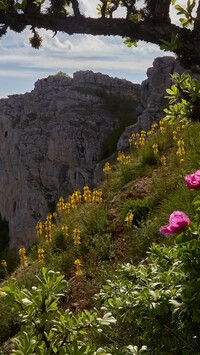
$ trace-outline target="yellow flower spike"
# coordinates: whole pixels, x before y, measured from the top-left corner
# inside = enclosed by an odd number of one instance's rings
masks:
[[[78,246],[79,245],[81,244],[80,237],[80,230],[77,228],[75,228],[73,232],[74,234],[74,245]]]
[[[2,260],[1,264],[5,270],[7,268],[7,264],[6,260]]]
[[[181,138],[177,143],[178,147],[180,148],[184,147],[184,142]]]
[[[146,138],[140,137],[139,141],[139,145],[142,146],[146,145],[145,144],[145,139]]]
[[[160,126],[160,130],[161,134],[162,134],[166,133],[166,128],[162,126]]]
[[[180,160],[180,164],[184,163],[185,160],[183,158],[181,159]]]
[[[64,209],[64,204],[65,206],[64,199],[63,197],[60,197],[59,202],[57,204],[57,208],[59,213],[61,213]]]
[[[110,164],[107,162],[106,162],[103,168],[103,172],[105,173],[109,173],[111,170]]]
[[[177,131],[175,129],[173,132],[173,140],[177,140]]]
[[[102,197],[102,191],[100,190],[94,190],[92,196],[92,201],[100,204],[100,202],[101,204],[103,200]]]
[[[122,162],[124,161],[125,157],[124,153],[119,151],[118,153],[117,160],[117,161]]]
[[[23,247],[22,246],[19,250],[19,252],[20,262],[21,266],[26,267],[27,265],[27,264],[26,249]]]
[[[39,238],[42,236],[44,228],[43,223],[40,221],[39,220],[36,226],[36,236]]]
[[[176,153],[176,155],[181,156],[185,154],[184,143],[184,142],[181,138],[177,143],[178,149]]]
[[[61,228],[62,231],[65,236],[68,236],[68,227],[65,223]]]
[[[80,267],[82,265],[80,259],[76,259],[74,262],[75,265]]]
[[[75,266],[76,266],[76,270],[75,275],[78,276],[82,276],[83,274],[81,267],[82,265],[80,259],[76,259],[74,262]]]
[[[69,202],[65,203],[65,208],[64,209],[67,215],[68,214],[70,213],[71,206]]]
[[[181,156],[182,154],[182,152],[180,148],[179,148],[176,153],[177,156]]]
[[[86,202],[90,202],[92,198],[91,192],[88,186],[89,185],[85,185],[83,189],[84,190],[83,197],[84,201]]]
[[[162,126],[166,124],[166,121],[162,120],[159,121],[160,126]]]
[[[41,264],[44,264],[44,254],[45,252],[43,248],[39,248],[38,251],[38,259]]]
[[[158,152],[158,144],[153,144],[152,148],[153,147],[154,154],[157,154]]]
[[[166,157],[163,155],[162,154],[160,161],[162,166],[166,166]]]
[[[134,215],[133,215],[132,211],[129,211],[125,219],[125,221],[127,225],[127,226],[131,226],[132,224],[133,219]]]
[[[125,164],[127,164],[127,165],[131,163],[131,159],[130,155],[127,155],[125,158]]]

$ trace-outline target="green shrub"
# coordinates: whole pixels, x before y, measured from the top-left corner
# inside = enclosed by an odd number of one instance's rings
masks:
[[[133,214],[134,215],[133,220],[133,224],[138,225],[139,222],[146,219],[150,210],[150,202],[146,199],[143,200],[139,199],[134,200],[128,199],[120,206],[120,212],[118,216],[118,218],[121,223],[125,223],[125,219],[130,210]]]
[[[104,207],[100,206],[96,205],[98,206],[91,206],[91,208],[89,208],[89,212],[88,214],[86,210],[81,216],[81,218],[83,222],[86,233],[87,233],[92,236],[96,235],[95,234],[103,232],[106,226],[107,226],[108,220],[107,212]]]
[[[95,236],[95,238],[93,241],[94,245],[93,250],[98,259],[99,259],[102,261],[110,260],[110,259],[114,257],[114,253],[111,240],[111,235],[106,233],[106,234],[99,235]]]
[[[86,310],[75,315],[67,309],[65,311],[58,307],[58,303],[61,298],[68,287],[63,275],[50,270],[49,272],[46,268],[42,268],[41,275],[37,277],[38,281],[36,285],[32,288],[31,292],[26,289],[20,289],[15,281],[12,281],[8,284],[2,287],[3,300],[6,300],[19,316],[21,321],[21,328],[19,333],[15,339],[16,349],[13,353],[17,355],[24,354],[28,355],[33,354],[44,355],[56,353],[62,355],[68,355],[72,354],[83,355],[94,355],[97,349],[93,343],[92,339],[98,338],[98,334],[106,331],[104,330],[116,321],[109,312],[102,317],[98,317],[97,312],[90,313]],[[100,348],[97,354],[104,355],[105,353]]]

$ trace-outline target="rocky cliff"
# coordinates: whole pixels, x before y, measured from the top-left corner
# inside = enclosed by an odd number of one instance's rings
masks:
[[[165,116],[163,109],[168,106],[168,101],[169,100],[165,99],[166,93],[166,89],[172,85],[170,75],[175,72],[182,73],[184,70],[175,58],[170,56],[163,57],[159,57],[154,60],[152,67],[147,70],[147,79],[142,82],[141,87],[141,91],[139,103],[137,109],[138,120],[137,124],[133,127],[127,127],[125,131],[122,135],[119,141],[117,146],[118,150],[122,150],[128,147],[128,140],[131,135],[133,131],[136,132],[143,130],[148,131],[153,123],[158,122]]]
[[[109,98],[113,95],[123,98],[131,96],[135,101],[140,93],[140,85],[135,85],[127,81],[87,71],[75,73],[73,79],[65,76],[53,76],[37,81],[32,92],[21,95],[12,95],[7,99],[0,99],[0,215],[9,222],[10,247],[16,248],[22,245],[28,248],[35,240],[35,226],[37,221],[46,217],[49,209],[53,211],[60,195],[66,197],[75,189],[80,188],[87,183],[91,187],[98,182],[98,174],[95,174],[95,167],[102,158],[102,145],[105,140],[119,125],[119,120],[108,108]],[[105,92],[106,94],[107,105],[105,105]]]

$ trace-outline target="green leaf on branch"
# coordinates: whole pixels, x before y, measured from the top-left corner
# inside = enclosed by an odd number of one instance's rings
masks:
[[[165,51],[171,51],[173,52],[181,48],[182,48],[182,43],[180,38],[178,34],[176,34],[172,33],[171,37],[171,41],[169,42],[167,41],[162,39],[160,40],[163,44],[160,45],[160,49],[164,50]]]
[[[131,46],[137,47],[137,42],[132,40],[130,39],[132,38],[127,37],[123,43],[129,47],[133,47]]]

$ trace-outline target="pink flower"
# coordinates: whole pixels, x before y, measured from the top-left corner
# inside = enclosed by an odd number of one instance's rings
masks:
[[[192,189],[196,189],[200,188],[200,170],[199,170],[194,173],[195,174],[190,175],[186,175],[184,178],[185,181],[188,188]]]
[[[190,224],[190,220],[188,216],[183,212],[179,211],[174,211],[170,216],[169,220],[169,224],[161,227],[160,229],[160,233],[167,237],[180,232],[186,228]]]

